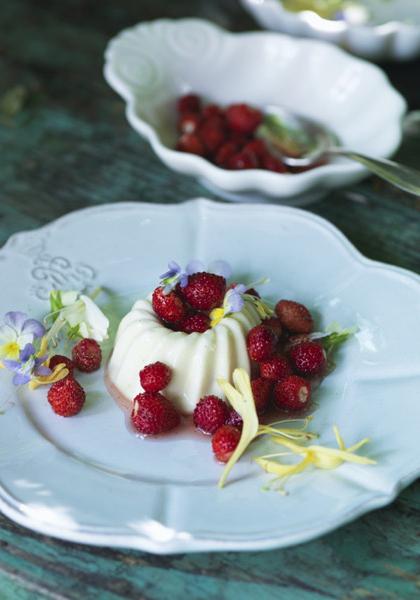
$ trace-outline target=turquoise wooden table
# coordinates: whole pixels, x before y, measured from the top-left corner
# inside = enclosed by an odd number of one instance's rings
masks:
[[[167,203],[209,193],[194,181],[167,170],[126,123],[122,103],[106,85],[101,74],[105,42],[120,29],[146,19],[161,17],[202,16],[234,30],[257,28],[234,0],[187,0],[167,1],[93,0],[1,0],[0,23],[0,244],[18,230],[35,228],[71,210],[108,202],[138,200]],[[318,600],[330,598],[348,600],[383,600],[418,599],[420,595],[420,482],[416,482],[389,507],[370,514],[317,541],[289,549],[259,553],[225,553],[160,557],[134,551],[115,550],[76,545],[35,534],[0,516],[0,600],[99,598],[103,600],[134,598],[252,599]],[[333,221],[366,256],[420,271],[420,200],[397,191],[373,178],[351,188],[334,193],[309,209]],[[420,109],[419,61],[402,65],[383,65],[396,87],[406,96],[411,109]],[[397,158],[419,168],[420,134],[407,136]]]

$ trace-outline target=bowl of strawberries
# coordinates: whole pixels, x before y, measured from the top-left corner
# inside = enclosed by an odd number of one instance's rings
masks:
[[[209,22],[197,19],[165,20],[142,23],[122,32],[109,42],[106,52],[105,78],[126,103],[126,115],[131,126],[147,140],[163,163],[175,171],[197,178],[212,191],[226,199],[236,201],[276,201],[291,205],[302,205],[320,198],[331,190],[354,183],[367,176],[366,168],[342,158],[330,158],[307,169],[287,167],[273,150],[262,133],[270,107],[278,107],[313,120],[328,127],[345,148],[378,157],[390,157],[401,142],[401,120],[406,108],[404,101],[378,67],[351,56],[340,49],[317,40],[298,39],[277,33],[259,32],[232,34]]]

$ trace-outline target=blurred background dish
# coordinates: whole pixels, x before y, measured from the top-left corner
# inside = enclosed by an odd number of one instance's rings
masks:
[[[237,102],[245,102],[261,108],[271,105],[278,105],[327,125],[337,136],[345,147],[377,157],[389,157],[395,152],[401,141],[402,118],[406,108],[405,102],[378,67],[355,58],[329,44],[266,32],[232,34],[208,21],[197,19],[165,20],[144,23],[123,31],[112,40],[107,47],[105,73],[107,81],[127,101],[126,115],[133,128],[146,138],[159,158],[171,169],[198,178],[213,191],[229,200],[247,200],[276,199],[286,204],[301,205],[318,199],[331,190],[359,181],[368,175],[364,166],[340,159],[306,172],[290,175],[254,169],[235,171],[220,168],[200,156],[174,150],[177,139],[176,118],[176,101],[179,96],[191,92],[198,94],[207,102],[213,102],[223,106]]]
[[[408,60],[420,55],[420,0],[241,0],[242,4],[263,28],[295,35],[322,39],[338,45],[362,57],[373,60]]]

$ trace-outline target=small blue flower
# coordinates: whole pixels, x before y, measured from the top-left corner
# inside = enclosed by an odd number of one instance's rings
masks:
[[[168,264],[168,270],[160,276],[160,283],[164,288],[164,293],[169,294],[178,284],[183,288],[187,286],[189,276],[195,273],[206,271],[212,273],[225,277],[226,280],[231,276],[232,270],[229,264],[225,261],[221,260],[213,261],[206,270],[204,263],[198,260],[192,260],[186,265],[185,270],[175,261],[170,260]]]
[[[30,382],[33,377],[51,375],[51,370],[47,367],[44,364],[47,359],[47,355],[41,356],[37,356],[35,346],[31,343],[29,343],[20,351],[18,360],[9,360],[7,359],[2,361],[4,367],[14,372],[13,384],[17,386]]]
[[[226,314],[241,311],[244,306],[244,299],[243,295],[245,294],[247,287],[243,284],[237,284],[227,292],[224,301],[224,305]]]

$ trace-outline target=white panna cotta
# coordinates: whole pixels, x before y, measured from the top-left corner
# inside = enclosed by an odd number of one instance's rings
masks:
[[[249,330],[260,323],[261,319],[253,303],[246,299],[243,309],[224,318],[214,327],[203,333],[187,333],[173,331],[164,326],[155,313],[150,300],[138,300],[131,310],[121,321],[117,334],[113,352],[109,362],[107,376],[110,382],[125,399],[132,401],[142,390],[138,373],[147,365],[159,361],[169,366],[173,372],[170,384],[163,392],[183,414],[191,414],[199,400],[204,396],[213,394],[223,396],[217,382],[218,377],[229,380],[234,369],[240,367],[250,373],[250,364],[246,344],[246,337]]]

